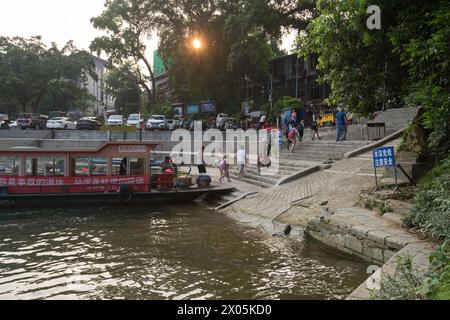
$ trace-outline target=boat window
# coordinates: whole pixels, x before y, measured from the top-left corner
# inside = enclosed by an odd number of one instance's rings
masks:
[[[90,162],[88,157],[79,157],[75,158],[72,158],[72,171],[71,175],[74,176],[88,176],[89,174],[89,162]]]
[[[145,173],[146,163],[146,159],[144,158],[137,158],[131,157],[129,158],[130,164],[130,175],[144,175]]]
[[[20,162],[19,157],[0,157],[0,175],[7,176],[15,176],[19,175],[19,164]]]
[[[25,175],[28,176],[45,176],[46,158],[44,157],[39,157],[37,158],[25,158]]]
[[[91,161],[90,174],[95,176],[102,175],[107,175],[107,158],[99,157],[95,157],[97,158],[91,158]]]
[[[113,158],[112,161],[112,175],[127,175],[128,172],[127,167],[127,157],[123,157],[125,158]]]
[[[47,159],[46,157],[45,172],[45,176],[64,176],[64,167],[65,159],[60,157],[48,157]]]

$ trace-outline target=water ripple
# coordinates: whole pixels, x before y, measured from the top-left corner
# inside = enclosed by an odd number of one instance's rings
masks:
[[[100,210],[37,210],[21,213],[16,212],[0,214],[0,299],[220,299],[334,299],[344,297],[365,279],[365,265],[335,257],[300,239],[296,240],[268,236],[250,227],[244,227],[228,217],[194,206],[151,209],[149,208],[104,208]]]

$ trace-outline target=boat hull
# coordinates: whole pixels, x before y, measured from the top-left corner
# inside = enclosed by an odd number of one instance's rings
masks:
[[[163,191],[141,192],[127,193],[125,194],[117,192],[97,193],[76,193],[64,194],[60,193],[54,194],[10,194],[0,195],[0,209],[59,207],[84,207],[107,206],[125,206],[147,204],[175,203],[192,201],[204,195],[220,195],[230,193],[235,188],[224,186],[190,189],[178,189]]]

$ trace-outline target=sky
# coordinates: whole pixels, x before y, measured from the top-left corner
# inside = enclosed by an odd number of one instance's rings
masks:
[[[60,49],[68,40],[73,40],[76,47],[80,49],[88,49],[91,41],[97,36],[102,35],[101,31],[96,30],[90,22],[90,18],[99,15],[103,10],[105,0],[0,0],[0,36],[14,36],[29,37],[35,35],[42,35],[44,43],[56,42]],[[294,36],[290,35],[283,42],[283,47],[289,51]],[[157,48],[157,39],[153,39],[148,45],[150,53]]]

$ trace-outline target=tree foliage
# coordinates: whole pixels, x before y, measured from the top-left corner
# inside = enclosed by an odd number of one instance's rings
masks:
[[[399,56],[393,52],[393,46],[388,40],[387,31],[384,27],[380,30],[369,30],[366,25],[368,15],[366,11],[369,4],[375,4],[364,0],[320,0],[317,5],[318,15],[308,27],[307,32],[301,33],[298,42],[300,46],[300,54],[307,55],[314,53],[318,55],[319,63],[318,67],[322,75],[321,80],[331,84],[331,94],[327,102],[333,105],[343,104],[349,111],[362,114],[369,114],[377,109],[381,104],[386,103],[390,100],[397,100],[402,92],[400,84],[405,76],[405,68],[401,66]],[[383,10],[382,25],[389,24],[394,18],[394,12],[387,10]]]
[[[269,60],[273,57],[285,28],[293,28],[304,27],[313,15],[315,0],[276,0],[272,1],[228,0],[107,0],[104,12],[98,17],[92,19],[94,26],[105,31],[107,35],[94,40],[90,48],[98,52],[105,51],[109,56],[110,61],[118,64],[129,58],[135,63],[142,62],[147,66],[148,78],[143,73],[139,74],[141,84],[149,93],[148,82],[152,82],[153,86],[151,91],[155,92],[153,72],[145,56],[146,43],[151,36],[153,30],[157,30],[160,39],[159,48],[160,54],[166,63],[169,70],[170,84],[175,94],[194,101],[212,99],[232,111],[236,110],[243,97],[243,90],[246,79],[250,79],[255,83],[266,83]],[[201,49],[194,50],[191,44],[194,37],[201,38],[203,45]]]
[[[154,19],[157,15],[152,10],[151,1],[137,0],[107,0],[105,3],[105,10],[98,16],[91,19],[93,26],[98,29],[104,31],[106,35],[94,39],[91,44],[90,49],[100,54],[104,52],[108,55],[109,61],[113,64],[121,64],[128,61],[133,63],[136,76],[139,80],[139,85],[146,90],[148,97],[155,104],[155,89],[155,81],[153,71],[149,57],[146,56],[147,42],[151,39],[155,26]],[[145,67],[146,73],[140,69],[142,63]],[[152,88],[149,87],[149,82]]]
[[[17,37],[12,38],[0,37],[0,106],[7,112],[14,113],[26,111],[46,111],[50,108],[67,106],[88,98],[87,91],[80,89],[78,83],[87,81],[87,76],[91,75],[96,80],[95,68],[92,58],[87,52],[76,49],[72,42],[68,42],[61,50],[53,43],[49,49],[42,41],[40,37],[36,36],[28,39]],[[44,100],[46,105],[42,106]]]
[[[137,113],[141,108],[141,90],[139,86],[139,80],[133,71],[133,67],[130,63],[126,63],[115,68],[111,68],[106,75],[105,80],[105,88],[107,92],[115,98],[115,109],[119,112],[125,114]]]
[[[428,141],[431,148],[437,150],[445,155],[449,148],[450,104],[449,70],[450,60],[450,6],[448,1],[427,2],[418,0],[409,1],[403,0],[399,1],[379,0],[370,2],[365,0],[319,0],[317,6],[317,16],[299,38],[300,54],[305,55],[315,52],[319,58],[319,67],[323,80],[330,83],[332,92],[328,101],[332,104],[343,104],[347,109],[356,113],[368,114],[380,108],[380,104],[400,106],[404,104],[424,105],[424,126],[432,132]],[[369,15],[366,10],[369,5],[378,5],[381,9],[381,30],[369,30],[365,24]]]

